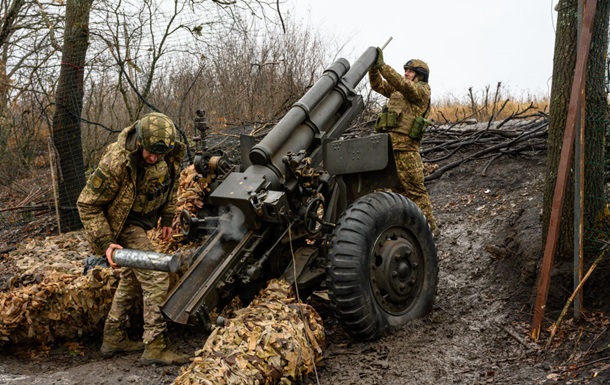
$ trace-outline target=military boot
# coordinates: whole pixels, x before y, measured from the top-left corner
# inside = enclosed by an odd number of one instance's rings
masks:
[[[104,330],[103,344],[100,349],[103,355],[110,356],[114,355],[115,353],[126,352],[133,352],[140,351],[144,348],[144,344],[140,341],[133,341],[129,339],[125,331],[120,330],[110,327],[106,323]]]
[[[184,364],[189,362],[189,356],[184,354],[176,353],[169,349],[165,337],[161,334],[152,341],[145,345],[145,349],[140,360],[144,363],[151,364],[169,365],[176,364]]]

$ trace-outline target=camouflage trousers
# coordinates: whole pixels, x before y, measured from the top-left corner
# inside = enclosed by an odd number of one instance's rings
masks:
[[[126,329],[129,315],[136,301],[142,296],[143,304],[143,314],[144,326],[143,341],[146,345],[166,330],[166,323],[161,312],[160,308],[167,295],[169,288],[169,274],[165,272],[122,267],[120,280],[109,312],[107,316],[104,332],[110,335],[121,335],[116,333]],[[118,243],[125,248],[146,251],[155,251],[153,246],[144,229],[138,226],[129,225],[124,228],[119,237]],[[105,338],[111,337],[105,335]]]
[[[432,232],[436,231],[436,225],[432,210],[431,201],[424,183],[423,163],[419,152],[413,151],[395,151],[396,164],[402,189],[397,191],[403,194],[412,201],[422,210],[428,221]]]

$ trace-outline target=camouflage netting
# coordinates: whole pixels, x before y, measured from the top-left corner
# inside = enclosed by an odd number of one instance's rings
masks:
[[[40,275],[41,281],[31,285],[16,287],[0,294],[0,347],[8,342],[15,344],[34,343],[47,344],[59,340],[74,340],[85,335],[90,335],[101,329],[105,315],[109,309],[118,278],[110,269],[95,268],[88,276],[51,272]]]
[[[83,262],[84,258],[91,254],[91,249],[82,232],[78,231],[63,234],[58,236],[53,236],[42,239],[34,239],[25,244],[20,245],[8,255],[13,265],[19,269],[19,273],[11,278],[5,285],[5,289],[20,285],[17,281],[25,278],[27,280],[29,276],[39,276],[51,272],[71,274],[77,275],[82,273],[83,269]]]
[[[190,165],[181,172],[178,196],[177,201],[177,212],[180,213],[183,209],[188,211],[195,216],[203,206],[203,198],[209,191],[207,180],[199,177],[193,165]],[[174,219],[174,224],[176,228],[179,223],[179,215]]]
[[[217,327],[207,339],[203,348],[197,352],[193,361],[174,382],[175,385],[185,385],[200,384],[211,385],[288,384],[315,370],[315,364],[321,360],[324,341],[324,331],[321,318],[311,306],[296,301],[290,285],[285,281],[273,280],[269,284],[248,307],[238,310],[234,319],[226,320],[224,327]]]
[[[177,207],[176,214],[172,223],[174,231],[174,242],[161,243],[160,238],[162,232],[160,228],[149,231],[149,237],[155,246],[158,252],[165,253],[174,253],[178,248],[185,249],[185,246],[179,242],[184,241],[185,237],[181,234],[180,217],[181,212],[185,210],[192,215],[196,216],[198,212],[204,205],[203,201],[204,197],[209,191],[208,185],[205,179],[199,177],[192,164],[181,171],[180,180],[177,196]]]

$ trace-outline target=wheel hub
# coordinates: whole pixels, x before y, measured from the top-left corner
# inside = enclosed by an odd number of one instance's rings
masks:
[[[403,229],[395,229],[386,232],[380,237],[373,252],[374,256],[371,263],[371,281],[377,301],[387,310],[391,312],[399,313],[408,308],[416,296],[423,278],[423,273],[419,267],[420,257]]]

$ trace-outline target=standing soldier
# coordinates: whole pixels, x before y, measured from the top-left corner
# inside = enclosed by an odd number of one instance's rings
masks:
[[[180,172],[181,161],[185,152],[185,146],[176,140],[176,130],[172,121],[165,115],[158,113],[150,113],[123,130],[119,135],[116,142],[109,145],[98,167],[90,177],[77,202],[78,210],[88,238],[96,253],[104,253],[111,268],[119,268],[112,258],[112,254],[115,249],[127,248],[154,252],[154,247],[147,236],[147,231],[157,226],[159,219],[162,230],[162,240],[168,240],[172,234],[172,222],[176,209],[176,194]],[[109,355],[119,352],[143,351],[142,361],[146,363],[179,364],[188,362],[188,356],[175,353],[168,348],[165,336],[166,324],[160,309],[169,289],[169,274],[165,272],[122,267],[121,277],[105,322],[102,353]],[[126,333],[128,316],[142,290],[144,325],[143,342],[129,340]]]
[[[425,62],[417,59],[409,60],[404,66],[405,73],[403,77],[390,66],[384,63],[382,50],[377,48],[378,54],[376,63],[372,66],[368,73],[371,86],[373,90],[389,98],[387,105],[379,116],[375,125],[375,129],[380,132],[388,132],[391,137],[398,171],[403,193],[410,199],[417,204],[427,218],[434,236],[438,236],[440,232],[436,225],[432,210],[430,198],[424,184],[423,164],[419,150],[426,122],[425,118],[429,112],[431,91],[428,84],[429,68]]]

